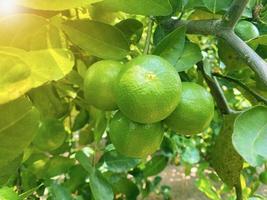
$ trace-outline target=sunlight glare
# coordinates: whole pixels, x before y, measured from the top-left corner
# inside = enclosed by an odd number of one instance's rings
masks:
[[[16,7],[15,0],[0,0],[0,15],[5,15],[14,13],[16,11]]]

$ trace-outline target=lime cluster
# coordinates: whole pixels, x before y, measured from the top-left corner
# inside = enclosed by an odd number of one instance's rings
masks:
[[[92,65],[88,70],[85,76],[84,87],[85,98],[89,104],[99,109],[109,111],[118,110],[110,122],[110,139],[118,152],[127,156],[134,157],[144,157],[154,152],[159,148],[163,138],[164,132],[163,124],[165,123],[172,130],[180,134],[190,135],[199,133],[205,130],[209,125],[213,117],[214,109],[213,99],[210,94],[206,89],[195,83],[182,83],[178,74],[173,66],[167,61],[159,56],[149,55],[144,55],[133,59],[125,64],[116,61],[106,60],[100,61]]]

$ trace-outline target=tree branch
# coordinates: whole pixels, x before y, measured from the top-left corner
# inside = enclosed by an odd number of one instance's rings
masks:
[[[242,190],[241,183],[239,183],[239,184],[235,186],[236,198],[236,200],[243,200]]]
[[[235,112],[229,107],[229,106],[222,90],[216,78],[210,77],[206,74],[203,66],[203,62],[199,62],[197,65],[198,69],[202,74],[206,82],[209,87],[219,109],[222,114],[230,114]]]
[[[187,33],[191,34],[214,35],[225,40],[240,56],[260,78],[263,83],[267,86],[267,64],[264,59],[263,59],[252,49],[242,40],[237,36],[231,28],[225,26],[222,20],[200,20],[186,21],[174,20],[166,23],[168,23],[172,26],[178,27],[184,24],[187,28]]]
[[[247,91],[257,100],[266,104],[267,106],[267,99],[262,96],[259,94],[255,92],[247,86],[241,82],[237,79],[227,76],[221,75],[223,74],[216,73],[212,73],[212,75],[217,77],[225,79],[237,84],[238,85]]]
[[[237,50],[236,51],[245,62],[246,60],[246,62],[255,73],[258,74],[262,81],[267,85],[267,64],[264,59],[263,59],[252,49],[242,40],[232,31],[225,33],[222,34],[222,38],[226,40],[227,41],[229,45],[231,45],[233,49]]]
[[[233,28],[237,21],[238,21],[244,10],[248,1],[249,0],[234,0],[229,10],[226,14],[222,20],[194,20],[190,21],[174,20],[173,19],[163,22],[164,26],[178,27],[184,25],[187,29],[187,33],[192,34],[213,35],[223,39],[230,45],[231,45],[238,54],[259,77],[263,83],[267,86],[267,64],[264,59],[263,59],[252,49],[242,40],[234,33]]]
[[[230,8],[226,14],[224,15],[223,19],[223,23],[225,27],[234,28],[234,27],[242,15],[244,11],[249,0],[234,0]]]

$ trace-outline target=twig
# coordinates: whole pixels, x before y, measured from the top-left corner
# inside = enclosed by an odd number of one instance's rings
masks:
[[[262,96],[256,92],[251,89],[247,86],[241,82],[239,80],[232,77],[227,76],[217,73],[212,73],[212,75],[217,77],[225,79],[237,84],[238,85],[250,93],[251,93],[251,94],[255,99],[264,103],[267,104],[267,99]]]
[[[225,97],[223,92],[216,78],[215,77],[211,77],[206,74],[203,66],[203,62],[199,62],[197,65],[205,80],[210,89],[213,96],[214,97],[216,102],[219,109],[222,114],[230,114],[235,113],[229,106],[226,98]]]
[[[249,0],[234,0],[232,3],[230,8],[226,14],[224,15],[223,20],[224,26],[231,28],[233,28],[236,24],[242,15],[244,11]]]
[[[240,182],[239,184],[235,186],[236,198],[236,200],[243,200],[242,193],[242,188]]]
[[[149,53],[149,51],[150,45],[152,33],[154,22],[152,18],[150,16],[149,20],[148,25],[147,35],[145,43],[144,52],[142,53],[147,54]]]

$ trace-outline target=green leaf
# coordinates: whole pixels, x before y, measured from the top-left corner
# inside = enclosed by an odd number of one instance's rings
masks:
[[[115,26],[123,32],[125,36],[128,40],[134,42],[132,43],[137,43],[141,38],[143,31],[143,24],[139,21],[135,19],[125,19],[127,20],[123,20],[116,24]]]
[[[140,161],[140,159],[136,159],[127,157],[120,155],[115,151],[112,151],[105,153],[103,158],[106,165],[107,165],[107,169],[112,172],[117,173],[127,172],[137,166]]]
[[[92,193],[93,193],[94,199],[105,200],[113,200],[113,194],[112,187],[98,170],[94,168],[93,167],[89,161],[89,159],[83,152],[79,152],[76,154],[76,158],[79,162],[89,174],[89,176],[90,182],[89,182]]]
[[[107,177],[109,182],[112,184],[113,190],[115,194],[126,194],[124,195],[128,198],[126,199],[132,200],[137,199],[138,193],[139,195],[139,190],[136,184],[132,182],[132,181],[125,177],[118,176],[117,174],[113,174],[111,177]]]
[[[9,162],[13,160],[21,154],[24,150],[32,141],[38,129],[39,119],[39,114],[37,110],[33,107],[28,99],[24,97],[0,106],[0,167],[5,166]]]
[[[48,10],[57,11],[64,10],[81,7],[86,7],[91,4],[97,2],[102,1],[100,0],[70,0],[66,1],[58,0],[19,0],[17,4],[27,7],[39,10]]]
[[[31,14],[17,14],[1,18],[0,23],[0,46],[7,46],[25,49],[26,50],[37,50],[51,48],[65,48],[66,46],[64,40],[64,36],[61,30],[60,30],[53,24],[51,20],[35,15]]]
[[[248,41],[248,45],[252,47],[254,49],[255,49],[260,45],[267,46],[267,35],[265,34],[266,35],[262,35],[253,39]]]
[[[102,2],[100,2],[95,5],[97,5],[102,6],[108,9],[110,9],[116,11],[121,11],[132,14],[146,15],[149,16],[149,15],[156,16],[163,16],[170,15],[172,12],[172,8],[170,3],[169,0],[163,0],[165,1],[159,0],[137,0],[139,1],[133,0],[105,0]]]
[[[266,140],[267,130],[266,132],[267,120],[267,107],[261,106],[256,106],[246,111],[239,116],[236,120],[234,127],[233,140],[233,144],[238,153],[252,166],[258,166],[264,163],[266,159],[266,143],[260,140]]]
[[[68,21],[64,23],[62,27],[73,43],[81,48],[86,51],[100,58],[107,59],[121,59],[125,57],[128,53],[129,49],[129,45],[125,37],[122,32],[118,29],[110,25],[99,22],[87,20],[78,20],[74,21]]]
[[[202,177],[198,179],[197,179],[195,183],[198,189],[202,192],[208,197],[210,198],[208,199],[216,200],[220,200],[222,199],[219,193],[219,191],[217,192],[215,187],[212,184],[210,180],[206,177]]]
[[[67,173],[71,167],[75,164],[75,162],[74,160],[67,157],[58,156],[54,156],[54,157],[50,159],[46,165],[46,169],[45,176],[49,178],[54,177],[61,174]]]
[[[15,191],[12,190],[14,189],[7,187],[2,187],[4,188],[0,188],[0,199],[3,200],[20,200],[19,196],[18,195]]]
[[[201,51],[198,45],[192,43],[186,42],[185,45],[183,52],[181,56],[177,62],[176,61],[175,67],[177,70],[179,72],[187,70],[192,67],[198,62],[202,60],[202,56]]]
[[[164,156],[160,155],[161,156],[155,156],[148,162],[147,163],[143,171],[143,175],[146,177],[157,175],[159,173],[167,166],[168,162],[168,158]]]
[[[100,142],[101,139],[107,127],[107,123],[106,114],[104,111],[97,109],[93,107],[91,107],[90,110],[90,116],[92,119],[92,124],[94,128],[93,134],[94,132],[94,138],[97,143]]]
[[[2,166],[0,166],[0,185],[5,184],[9,179],[12,175],[16,174],[17,171],[22,161],[22,155],[20,155],[13,160]]]
[[[213,13],[215,13],[219,11],[224,10],[228,8],[232,1],[233,0],[222,0],[224,1],[220,0],[202,0],[204,5],[207,9]]]
[[[238,186],[240,183],[240,174],[243,167],[243,160],[239,154],[236,151],[233,146],[232,141],[232,137],[234,126],[234,122],[237,116],[238,115],[227,115],[225,116],[224,117],[223,126],[220,132],[218,137],[216,138],[215,143],[211,150],[211,164],[213,168],[214,168],[218,175],[222,180],[225,183],[230,187]]]
[[[75,157],[86,171],[90,174],[92,174],[94,170],[93,167],[90,162],[89,157],[87,157],[87,156],[84,152],[80,151],[76,153]]]
[[[47,84],[40,87],[31,90],[28,94],[33,104],[39,111],[41,113],[43,117],[48,118],[56,118],[58,119],[63,117],[68,112],[69,108],[69,107],[68,103],[61,98],[60,97],[56,89],[53,84]]]
[[[167,60],[174,66],[176,65],[179,59],[182,55],[184,49],[185,41],[185,27],[183,26],[176,29],[169,34],[158,44],[153,53],[153,54],[158,55],[166,59]]]
[[[86,125],[89,120],[89,115],[87,111],[88,110],[84,110],[84,109],[80,111],[75,118],[72,129],[72,131],[76,131],[82,128]]]
[[[0,47],[0,71],[1,75],[0,80],[0,104],[2,104],[15,99],[19,97],[31,89],[40,86],[46,82],[54,80],[58,80],[66,75],[72,68],[74,64],[73,56],[70,51],[63,49],[50,49],[34,51],[27,52],[23,50],[10,47]]]
[[[66,188],[61,185],[55,183],[54,182],[50,188],[49,188],[51,192],[50,191],[50,196],[51,194],[53,198],[51,199],[56,200],[73,200],[73,199],[70,192]]]

